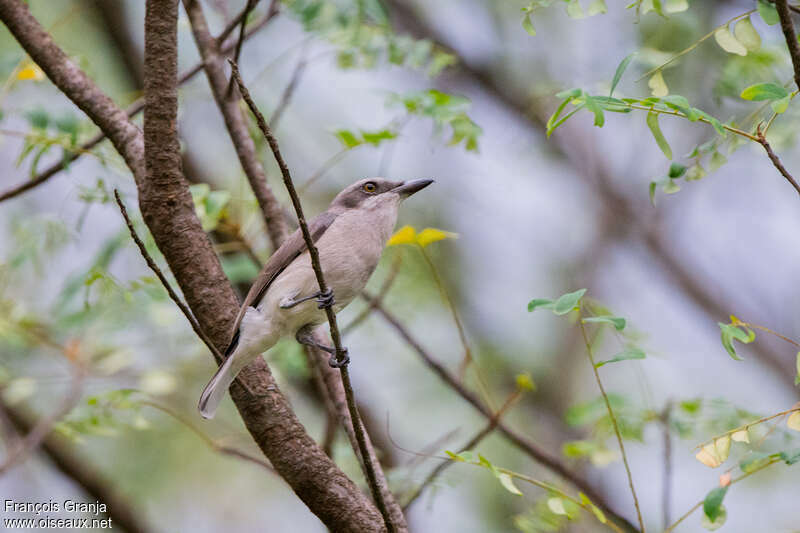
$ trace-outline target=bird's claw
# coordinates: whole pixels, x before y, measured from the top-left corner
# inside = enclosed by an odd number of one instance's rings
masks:
[[[329,308],[333,306],[335,301],[333,292],[330,287],[323,292],[318,293],[316,297],[318,304],[318,309],[322,309]]]
[[[328,363],[330,367],[335,368],[340,368],[345,367],[349,364],[350,360],[348,353],[348,348],[343,347],[340,352],[336,353],[332,353],[329,359]]]

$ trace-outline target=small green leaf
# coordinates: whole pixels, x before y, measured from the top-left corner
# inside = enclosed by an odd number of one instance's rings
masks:
[[[706,173],[705,169],[699,164],[692,165],[687,171],[685,180],[689,181],[696,181],[701,179],[705,177]]]
[[[718,169],[726,163],[727,163],[727,159],[721,152],[715,151],[712,155],[709,162],[709,169],[712,173]]]
[[[471,462],[473,458],[473,455],[471,451],[464,451],[457,453],[452,452],[448,450],[445,450],[445,454],[453,460],[460,462]]]
[[[656,192],[658,184],[658,183],[654,181],[649,183],[649,196],[651,204],[655,207],[656,204],[655,197]]]
[[[607,364],[626,360],[641,359],[647,358],[645,352],[638,348],[634,347],[628,347],[622,352],[616,355],[608,360],[597,362],[594,366],[598,368]]]
[[[726,487],[716,487],[709,492],[703,502],[703,509],[704,513],[712,523],[715,522],[720,515],[721,511],[721,506],[728,489],[727,485]]]
[[[614,326],[616,330],[620,331],[624,329],[626,325],[626,321],[624,318],[615,316],[599,316],[595,317],[589,317],[582,319],[582,323],[606,323],[610,324]]]
[[[533,25],[530,14],[526,14],[522,20],[522,25],[525,30],[530,36],[536,36],[536,31]]]
[[[609,98],[612,96],[614,91],[621,79],[625,71],[629,65],[635,55],[635,52],[626,56],[619,64],[616,70],[612,80],[611,87],[609,93]]]
[[[749,51],[757,51],[761,46],[761,37],[755,29],[752,24],[749,16],[740,20],[734,25],[734,37]]]
[[[594,16],[599,14],[603,14],[607,13],[607,8],[605,0],[593,0],[589,6],[587,11],[589,16]]]
[[[701,526],[710,531],[713,531],[718,529],[724,525],[727,519],[727,512],[724,506],[721,505],[720,508],[719,513],[716,519],[712,521],[705,514],[705,513],[701,515]]]
[[[757,6],[759,14],[767,25],[774,25],[780,23],[780,18],[774,5],[774,4],[766,0],[758,0]]]
[[[771,456],[768,454],[761,452],[754,452],[749,456],[738,464],[743,473],[752,473],[770,462]]]
[[[791,100],[791,96],[787,94],[787,96],[781,99],[772,101],[770,104],[771,107],[776,114],[781,114],[785,112],[788,108],[789,104]]]
[[[567,3],[566,10],[567,14],[570,18],[577,19],[581,19],[585,17],[583,10],[578,0],[565,0]]]
[[[671,160],[672,158],[672,151],[660,128],[658,120],[658,114],[652,111],[647,114],[646,122],[653,136],[659,147],[667,158]]]
[[[567,516],[567,512],[564,506],[564,502],[561,498],[553,497],[547,500],[547,505],[551,512],[557,515]]]
[[[586,108],[590,111],[594,113],[594,125],[601,128],[604,124],[604,117],[602,108],[594,98],[588,94],[584,93],[584,97]]]
[[[505,489],[513,494],[521,496],[522,492],[516,487],[511,476],[507,473],[501,473],[497,476],[501,484]]]
[[[794,381],[795,386],[800,385],[800,352],[798,352],[796,358],[796,375]]]
[[[554,301],[549,299],[534,299],[529,302],[528,307],[528,311],[531,312],[540,307],[547,309],[552,309]]]
[[[586,293],[587,289],[580,289],[580,290],[562,295],[554,302],[553,311],[556,315],[563,315],[568,313],[578,306],[582,297]]]
[[[769,100],[777,100],[785,98],[790,95],[784,87],[771,83],[759,83],[746,88],[741,92],[740,97],[746,100],[758,101]]]
[[[339,139],[346,149],[351,149],[364,143],[358,138],[355,134],[350,131],[346,130],[338,130],[334,132],[335,136]]]
[[[651,90],[651,94],[655,97],[661,98],[667,96],[669,92],[668,87],[663,77],[662,71],[658,70],[651,77],[648,81],[648,86]]]
[[[743,56],[747,55],[747,50],[743,44],[736,39],[727,26],[715,31],[714,36],[717,43],[723,50],[729,53]]]
[[[668,172],[668,177],[674,179],[679,178],[685,174],[687,170],[687,167],[681,164],[677,163],[672,163]]]
[[[732,358],[739,361],[744,360],[737,354],[732,340],[737,340],[745,344],[752,342],[755,338],[755,332],[747,328],[741,328],[732,324],[717,323],[721,330],[721,341],[726,350]]]
[[[800,448],[798,448],[790,451],[780,452],[779,456],[781,460],[785,461],[786,465],[792,465],[800,462]]]

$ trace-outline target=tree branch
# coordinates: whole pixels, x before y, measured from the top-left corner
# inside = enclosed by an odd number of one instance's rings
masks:
[[[115,524],[129,533],[147,533],[152,530],[142,521],[140,511],[132,507],[129,501],[123,496],[115,485],[113,478],[107,479],[84,458],[77,454],[72,445],[65,438],[51,432],[43,440],[40,449],[52,462],[57,469],[81,488],[92,499],[106,504],[106,512]],[[35,427],[34,417],[19,406],[10,406],[0,402],[0,408],[20,433],[27,434]]]
[[[497,428],[505,437],[526,454],[546,468],[568,481],[585,493],[591,500],[613,518],[628,529],[632,531],[639,531],[629,521],[611,509],[605,498],[594,489],[588,482],[566,468],[564,464],[512,429],[501,421],[497,421]],[[374,304],[375,309],[396,331],[403,339],[443,381],[488,420],[492,420],[495,415],[474,393],[464,387],[455,375],[431,356],[400,322],[368,293],[364,291],[362,295],[368,302]]]
[[[330,332],[335,348],[335,352],[347,403],[365,470],[368,483],[377,507],[383,517],[387,530],[391,533],[406,528],[404,522],[395,524],[392,516],[389,512],[382,492],[378,484],[375,472],[381,466],[372,461],[363,426],[358,412],[345,358],[347,353],[343,350],[335,313],[330,305],[325,308],[330,328]],[[308,228],[300,201],[293,184],[288,166],[282,156],[276,140],[265,120],[253,101],[241,78],[236,64],[231,61],[232,73],[241,94],[256,119],[258,125],[269,145],[281,171],[284,183],[289,193],[310,258],[321,293],[325,293],[328,289],[322,270],[318,251]]]
[[[241,165],[263,214],[269,235],[273,245],[282,242],[288,234],[288,228],[280,206],[268,184],[266,174],[257,156],[255,144],[249,133],[246,121],[235,94],[229,95],[227,89],[229,81],[224,71],[224,58],[218,48],[216,40],[211,36],[200,3],[196,0],[184,0],[183,4],[188,15],[196,44],[202,58],[207,78],[214,98],[223,116],[225,124]]]
[[[800,47],[791,17],[790,8],[787,0],[775,0],[775,6],[780,19],[781,28],[784,35],[790,56],[794,71],[794,77],[796,85],[800,90]]]
[[[48,167],[33,178],[0,194],[0,202],[17,196],[45,182],[67,168],[70,164],[95,147],[106,138],[106,133],[102,129],[73,153],[67,153],[57,162]],[[277,10],[268,13],[262,20],[246,31],[245,40],[262,28],[277,14]],[[129,119],[136,116],[144,109],[144,98],[139,98],[130,105],[125,111]],[[179,77],[178,83],[183,84],[192,78],[203,69],[202,60]],[[244,13],[240,13],[232,22],[232,27],[223,31],[217,39],[222,42],[237,25]],[[235,43],[229,43],[220,50],[222,54],[228,54],[234,49]]]
[[[759,125],[757,129],[757,140],[765,150],[770,160],[783,177],[787,180],[796,191],[800,194],[800,185],[783,165],[776,153],[775,154],[767,140]]]

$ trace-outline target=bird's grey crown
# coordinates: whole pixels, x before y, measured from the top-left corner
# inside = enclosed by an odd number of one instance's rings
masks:
[[[358,206],[363,202],[374,196],[388,192],[402,185],[404,182],[388,180],[387,178],[374,177],[360,180],[352,184],[340,192],[331,203],[331,207],[337,206],[347,208],[353,208]],[[375,188],[372,192],[364,188],[368,183],[374,184]]]

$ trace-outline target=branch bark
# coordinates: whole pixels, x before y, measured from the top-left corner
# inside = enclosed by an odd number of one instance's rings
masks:
[[[347,353],[342,347],[341,338],[336,319],[336,315],[331,306],[326,306],[325,311],[329,324],[344,393],[369,487],[379,511],[389,532],[405,531],[407,527],[400,511],[398,516],[391,514],[378,481],[376,471],[380,470],[380,465],[370,454],[371,449],[357,407],[349,375]],[[307,225],[301,203],[293,183],[288,166],[282,156],[276,139],[269,128],[263,116],[257,108],[241,78],[236,63],[231,61],[232,74],[245,101],[256,119],[259,128],[268,142],[282,174],[284,183],[289,193],[306,246],[309,252],[311,262],[321,293],[326,293],[328,289],[322,269],[318,251]]]
[[[781,28],[784,35],[790,56],[794,71],[794,77],[796,85],[800,90],[800,47],[791,17],[790,8],[787,0],[775,0],[775,6],[779,16]]]
[[[187,185],[181,173],[176,141],[177,81],[176,54],[177,0],[152,0],[147,3],[145,75],[147,82],[145,136],[127,117],[64,53],[38,23],[21,0],[0,0],[0,17],[20,44],[58,88],[63,92],[103,130],[126,161],[136,180],[143,216],[185,296],[186,301],[206,333],[218,348],[227,344],[232,323],[238,309],[238,302],[195,212]],[[332,531],[380,531],[384,528],[380,514],[349,478],[329,459],[309,436],[278,389],[266,363],[260,358],[242,371],[239,380],[231,389],[231,395],[248,429],[261,449],[279,473],[301,499]],[[145,141],[151,150],[145,163]]]
[[[288,234],[288,228],[281,208],[267,182],[267,176],[257,156],[254,141],[250,136],[245,117],[239,106],[238,94],[228,90],[228,79],[224,70],[224,58],[219,49],[216,41],[210,33],[200,3],[196,0],[184,0],[183,4],[188,15],[197,47],[203,60],[204,67],[211,91],[223,117],[225,124],[241,165],[263,214],[271,241],[276,244],[282,242]]]
[[[517,447],[534,460],[549,470],[571,483],[582,491],[599,507],[616,521],[631,531],[638,531],[636,527],[612,509],[603,496],[596,491],[587,481],[571,471],[556,458],[512,429],[506,424],[498,420],[496,424],[497,430]],[[361,295],[396,331],[403,339],[445,383],[471,405],[489,421],[495,419],[495,414],[472,392],[464,387],[455,375],[434,358],[389,311],[367,292],[362,290]]]
[[[83,144],[75,153],[67,154],[59,161],[49,166],[35,177],[0,194],[0,202],[17,196],[40,185],[67,168],[67,166],[95,147],[107,137],[103,129]],[[260,21],[246,31],[245,40],[262,28],[277,14],[277,10],[270,12]],[[129,119],[136,116],[144,109],[144,98],[140,98],[132,103],[125,111]],[[203,63],[199,62],[180,76],[178,82],[182,84],[191,79],[203,69]],[[218,38],[218,42],[222,42],[236,26],[245,12],[241,12],[232,22],[233,25],[223,31]],[[230,54],[234,49],[235,43],[228,43],[222,47],[222,54]]]

